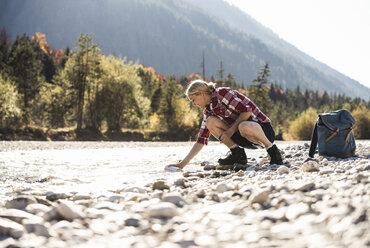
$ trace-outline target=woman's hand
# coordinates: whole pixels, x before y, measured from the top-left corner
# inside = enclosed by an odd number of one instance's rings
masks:
[[[181,163],[183,162],[181,162],[177,164],[171,164],[166,166],[169,167],[176,167],[180,169],[182,169],[186,166]]]

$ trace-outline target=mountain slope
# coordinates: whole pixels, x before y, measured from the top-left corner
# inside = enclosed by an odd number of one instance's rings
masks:
[[[89,33],[104,53],[126,56],[129,60],[138,61],[146,66],[152,66],[159,72],[178,76],[201,71],[200,65],[203,51],[206,58],[206,76],[218,77],[219,62],[222,60],[226,72],[231,72],[238,81],[248,84],[254,79],[265,61],[268,61],[271,69],[271,79],[285,87],[294,88],[298,85],[303,89],[307,88],[339,93],[354,97],[370,98],[370,89],[316,61],[280,39],[270,31],[236,8],[220,0],[120,0],[77,0],[52,1],[46,0],[0,0],[0,28],[5,27],[13,38],[24,33],[31,35],[36,32],[45,33],[49,43],[55,48],[73,47],[80,33]]]

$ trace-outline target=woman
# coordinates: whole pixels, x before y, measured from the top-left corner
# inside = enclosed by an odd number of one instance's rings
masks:
[[[208,144],[208,139],[211,134],[218,139],[231,150],[227,157],[218,160],[219,164],[224,165],[231,165],[235,163],[243,164],[247,164],[247,157],[243,147],[255,149],[259,145],[265,147],[271,159],[269,164],[282,164],[283,162],[281,154],[277,146],[273,143],[275,139],[275,133],[270,123],[270,119],[260,111],[258,107],[249,99],[238,91],[223,87],[216,88],[214,83],[210,83],[200,80],[194,80],[188,87],[186,91],[187,98],[195,105],[203,109],[204,117],[196,142],[186,157],[180,163],[168,165],[168,167],[177,167],[181,169],[185,167],[204,146]]]

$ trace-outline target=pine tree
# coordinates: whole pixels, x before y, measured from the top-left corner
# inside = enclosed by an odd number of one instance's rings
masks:
[[[224,62],[220,61],[220,67],[218,71],[219,75],[219,80],[223,80],[224,70],[223,63]]]
[[[11,49],[11,43],[10,38],[8,34],[5,29],[2,29],[0,32],[0,71],[3,72],[7,70],[7,65],[9,57],[10,47]]]
[[[75,49],[73,50],[70,58],[66,64],[67,77],[69,81],[77,92],[77,114],[76,118],[77,122],[77,131],[82,130],[84,112],[85,102],[85,96],[88,90],[90,90],[89,94],[93,89],[92,84],[95,83],[96,75],[98,69],[100,57],[100,51],[97,44],[94,44],[91,38],[87,34],[85,35],[81,34],[78,39]]]
[[[271,101],[269,97],[269,88],[267,85],[271,83],[267,81],[270,75],[270,71],[268,63],[266,62],[264,66],[258,73],[258,74],[257,78],[253,80],[251,85],[249,85],[248,90],[249,93],[248,96],[264,113],[269,113],[270,111],[271,105]]]
[[[37,58],[37,54],[31,41],[28,37],[24,34],[22,38],[17,38],[15,45],[12,49],[9,60],[9,65],[11,68],[11,74],[16,84],[18,91],[23,99],[23,120],[25,124],[29,124],[30,119],[29,115],[29,111],[30,103],[35,96],[38,92],[42,82],[41,74],[42,66],[41,61]]]

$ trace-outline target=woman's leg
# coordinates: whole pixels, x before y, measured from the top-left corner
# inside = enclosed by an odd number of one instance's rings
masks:
[[[244,121],[239,124],[239,131],[242,136],[248,140],[256,144],[260,144],[267,148],[267,147],[271,146],[271,143],[267,138],[262,128],[258,123],[251,121]]]
[[[230,127],[228,126],[218,118],[213,116],[211,116],[207,119],[206,124],[206,126],[213,136],[218,139],[222,133],[223,132],[225,131]],[[236,143],[229,138],[230,139],[224,140],[224,142],[223,143],[228,147],[234,146]]]

